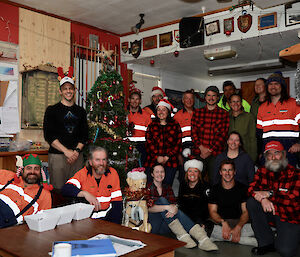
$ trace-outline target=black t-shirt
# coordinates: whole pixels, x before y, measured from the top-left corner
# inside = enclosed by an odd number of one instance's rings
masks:
[[[209,203],[213,204],[217,204],[218,208],[217,211],[220,216],[225,219],[239,219],[242,213],[241,207],[241,203],[246,202],[248,197],[247,196],[247,187],[239,182],[235,181],[235,184],[233,188],[229,189],[225,189],[223,188],[221,183],[219,183],[213,186],[210,192],[209,199]]]
[[[178,199],[179,208],[195,222],[198,223],[204,223],[208,218],[208,198],[209,188],[208,184],[202,183],[199,181],[194,188],[190,188],[189,185],[185,182],[181,183],[180,186],[179,190]]]
[[[50,146],[49,153],[62,153],[51,146],[51,144],[54,140],[59,139],[60,143],[69,149],[75,149],[78,143],[86,144],[88,137],[88,131],[87,116],[85,110],[81,107],[75,104],[72,106],[65,106],[60,102],[56,104],[47,107],[44,118],[44,122],[43,126],[45,139],[49,144]]]

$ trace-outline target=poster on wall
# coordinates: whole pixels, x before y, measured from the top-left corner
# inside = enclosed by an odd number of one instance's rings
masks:
[[[18,48],[16,45],[5,42],[0,42],[0,136],[5,137],[9,135],[18,133],[20,131],[20,127],[18,105],[18,75],[19,77],[17,61],[18,55]]]

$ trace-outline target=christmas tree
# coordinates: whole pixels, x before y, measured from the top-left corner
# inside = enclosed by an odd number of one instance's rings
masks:
[[[124,97],[122,81],[123,80],[121,76],[117,71],[113,69],[113,63],[109,51],[102,50],[100,56],[104,68],[100,72],[100,74],[90,91],[87,98],[87,106],[89,125],[89,139],[92,144],[106,148],[109,154],[110,166],[116,169],[119,175],[121,183],[121,187],[124,187],[126,183],[126,177],[127,171],[137,166],[137,160],[133,145],[126,137],[129,135],[128,126],[126,122],[127,112],[124,103]]]

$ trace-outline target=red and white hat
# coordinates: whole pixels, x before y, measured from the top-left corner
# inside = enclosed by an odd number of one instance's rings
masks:
[[[60,82],[60,86],[61,86],[65,83],[67,82],[73,85],[75,84],[75,77],[73,77],[73,68],[71,65],[69,68],[68,74],[66,77],[63,71],[63,68],[62,67],[58,67],[57,72],[58,70],[58,79]]]
[[[164,106],[170,110],[171,112],[174,108],[174,106],[166,99],[164,98],[160,100],[156,107],[157,109],[158,107],[159,106]]]
[[[283,151],[284,149],[283,145],[279,142],[277,141],[271,141],[266,144],[264,153],[268,152],[266,151],[272,150]]]
[[[166,95],[162,88],[156,86],[152,88],[152,91],[151,96],[153,96],[157,94],[159,94],[163,96],[164,98]]]
[[[135,180],[146,179],[147,177],[145,173],[145,168],[143,167],[138,167],[133,169],[127,173],[127,178],[131,178]]]

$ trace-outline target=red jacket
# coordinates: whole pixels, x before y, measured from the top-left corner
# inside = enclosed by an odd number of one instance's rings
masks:
[[[128,115],[128,119],[129,123],[133,123],[134,124],[134,128],[132,137],[129,137],[130,142],[131,141],[138,142],[143,142],[146,140],[145,137],[146,131],[148,126],[152,121],[150,115],[145,110],[141,109],[139,111],[134,113],[130,111]]]
[[[191,122],[193,114],[193,113],[194,112],[190,113],[184,109],[182,109],[175,114],[174,118],[180,125],[182,133],[182,143],[191,142],[192,142],[191,133]]]

